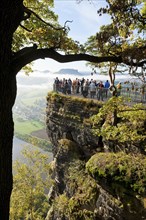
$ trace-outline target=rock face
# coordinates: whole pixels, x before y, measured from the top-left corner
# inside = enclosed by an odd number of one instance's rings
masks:
[[[146,219],[145,184],[146,180],[144,171],[139,169],[139,158],[141,158],[141,165],[142,163],[145,170],[146,166],[145,156],[142,155],[137,145],[133,146],[135,160],[132,159],[132,156],[127,157],[126,155],[131,153],[130,152],[127,144],[126,149],[126,153],[117,151],[114,142],[110,143],[94,132],[93,133],[94,127],[90,120],[91,116],[98,114],[102,106],[102,104],[96,101],[60,95],[51,93],[53,94],[48,94],[47,101],[47,133],[49,138],[53,145],[53,151],[54,159],[52,163],[52,177],[54,181],[49,194],[50,209],[46,218],[46,220],[108,220],[137,220]],[[142,149],[145,149],[145,141],[143,138],[142,142],[143,146]],[[134,166],[130,163],[134,161]],[[140,187],[140,177],[142,179]],[[139,188],[135,188],[138,184]],[[135,172],[136,176],[132,173]],[[122,159],[126,157],[126,160]]]
[[[48,98],[47,117],[47,133],[49,137],[49,138],[54,145],[56,147],[52,150],[54,151],[54,156],[56,153],[58,144],[58,140],[63,139],[68,139],[75,142],[79,147],[79,148],[82,152],[82,156],[91,156],[91,152],[96,152],[96,147],[101,148],[102,146],[101,144],[100,146],[101,140],[97,136],[92,134],[90,125],[89,125],[88,121],[89,117],[97,113],[101,107],[101,104],[96,104],[92,101],[87,102],[84,98],[81,103],[79,98],[74,98],[71,99],[68,97],[56,95],[55,97]],[[84,125],[83,123],[84,120]]]

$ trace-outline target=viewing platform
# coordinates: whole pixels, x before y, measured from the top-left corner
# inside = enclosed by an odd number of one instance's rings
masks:
[[[111,87],[109,88],[99,88],[98,86],[93,90],[91,90],[90,86],[86,87],[85,91],[84,88],[81,86],[79,86],[74,89],[73,90],[72,85],[69,90],[65,89],[66,88],[56,86],[55,82],[53,85],[53,91],[55,92],[59,92],[66,95],[70,95],[75,96],[87,98],[96,100],[105,101],[112,97],[113,92]],[[135,86],[134,88],[121,86],[123,87],[117,92],[117,96],[122,96],[126,98],[130,99],[131,102],[136,103],[141,103],[146,104],[146,87],[144,88]]]

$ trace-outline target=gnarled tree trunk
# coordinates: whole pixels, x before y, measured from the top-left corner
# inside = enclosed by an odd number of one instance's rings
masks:
[[[5,56],[4,52],[2,49],[3,56],[3,63],[1,60],[0,65],[0,219],[4,220],[8,220],[9,218],[9,207],[10,199],[12,188],[12,151],[13,140],[14,128],[12,112],[12,108],[14,104],[16,96],[16,74],[11,70],[10,65],[10,60],[9,56]]]
[[[12,108],[14,104],[16,95],[16,74],[11,64],[12,58],[12,44],[13,34],[22,20],[23,12],[23,0],[1,0],[0,3],[0,220],[9,220],[9,211],[10,197],[12,189],[12,147],[14,127],[13,123]]]
[[[6,79],[5,74],[4,75],[0,77],[0,95],[1,93],[0,100],[0,219],[4,220],[8,220],[9,218],[9,206],[10,198],[12,187],[12,150],[13,134],[14,128],[13,124],[12,111],[12,107],[15,99],[16,89],[15,79],[14,77],[11,81],[10,79]]]

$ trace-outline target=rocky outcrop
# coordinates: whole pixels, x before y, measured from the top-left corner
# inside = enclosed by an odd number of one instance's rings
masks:
[[[137,220],[146,219],[145,184],[145,174],[146,164],[145,157],[143,154],[146,144],[144,137],[141,142],[142,146],[141,148],[137,143],[129,146],[129,144],[122,146],[120,142],[108,141],[100,135],[94,132],[95,127],[102,126],[105,124],[105,120],[100,121],[98,125],[91,122],[91,117],[98,114],[100,109],[102,108],[102,103],[96,101],[74,97],[60,95],[53,93],[49,93],[47,99],[47,122],[47,133],[53,145],[53,151],[54,159],[52,162],[52,177],[54,181],[49,194],[50,209],[46,218],[46,220],[95,220],[108,220],[112,219],[119,220]],[[126,151],[122,151],[126,145]],[[132,148],[133,153],[132,155],[130,147]],[[143,164],[143,168],[138,167]]]
[[[99,152],[103,146],[102,147],[102,142],[100,137],[98,137],[91,132],[91,127],[88,120],[92,115],[97,114],[100,108],[101,108],[101,104],[94,103],[92,100],[81,99],[73,97],[72,98],[55,94],[50,96],[48,96],[47,117],[47,133],[51,142],[54,144],[53,152],[55,156],[57,152],[58,140],[63,139],[65,138],[75,142],[79,147],[79,148],[82,152],[82,156],[85,157],[84,156],[88,158],[88,155],[91,156],[91,152],[96,152],[98,147]]]

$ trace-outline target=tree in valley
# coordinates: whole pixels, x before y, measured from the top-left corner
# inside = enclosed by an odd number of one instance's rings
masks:
[[[23,152],[23,157],[24,163],[17,160],[14,164],[14,184],[11,199],[10,218],[11,220],[26,219],[36,220],[37,219],[42,220],[40,219],[44,220],[47,214],[49,208],[49,204],[47,198],[48,191],[50,187],[51,183],[51,181],[49,173],[50,171],[49,156],[37,150],[31,150],[25,149]]]
[[[91,37],[90,41],[94,47],[84,47],[67,36],[69,29],[67,26],[68,22],[62,27],[58,24],[56,16],[51,9],[53,6],[53,0],[48,1],[46,0],[0,0],[0,28],[1,32],[0,43],[0,219],[7,220],[9,219],[9,214],[10,198],[13,184],[12,171],[12,148],[14,129],[12,110],[13,105],[14,105],[17,92],[17,87],[16,76],[22,68],[33,61],[39,59],[51,58],[61,63],[68,62],[85,60],[86,61],[98,64],[112,62],[118,64],[123,64],[131,68],[142,68],[142,72],[145,70],[146,56],[146,49],[145,40],[141,37],[131,38],[129,37],[135,36],[131,33],[135,30],[139,31],[139,36],[145,29],[146,17],[144,0],[131,1],[127,0],[123,1],[113,0],[107,0],[107,8],[101,8],[98,12],[99,14],[108,13],[111,17],[113,30],[116,38],[112,35],[110,39],[105,33],[103,38],[101,33],[97,34],[96,37]],[[91,38],[96,38],[96,42],[95,40]],[[116,27],[115,31],[113,27]]]

